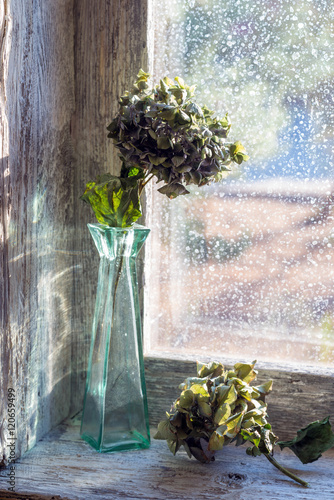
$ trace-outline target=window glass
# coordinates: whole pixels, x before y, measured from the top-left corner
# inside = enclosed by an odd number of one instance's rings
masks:
[[[181,76],[190,85],[197,84],[198,102],[206,105],[222,116],[228,111],[232,124],[230,139],[241,140],[251,158],[222,183],[200,188],[190,188],[192,194],[169,200],[153,190],[149,218],[151,244],[149,274],[149,346],[151,351],[190,353],[314,365],[332,366],[334,359],[334,240],[333,86],[334,76],[333,51],[333,8],[331,0],[155,0],[155,78]]]

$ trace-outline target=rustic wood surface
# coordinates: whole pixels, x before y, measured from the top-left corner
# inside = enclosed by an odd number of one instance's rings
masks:
[[[309,370],[287,368],[275,369],[266,367],[270,364],[258,363],[257,365],[259,372],[258,378],[255,384],[273,379],[273,392],[267,397],[269,420],[273,427],[274,432],[282,439],[292,439],[295,435],[297,430],[315,420],[322,419],[330,414],[333,418],[332,422],[334,427],[334,373],[329,370],[323,370],[323,374],[316,374],[316,367]],[[181,394],[177,387],[185,378],[196,374],[196,363],[192,361],[172,360],[174,359],[146,357],[145,362],[146,378],[150,419],[151,425],[156,425],[164,417],[165,411],[169,411],[172,403]],[[200,359],[206,363],[209,359]]]
[[[86,229],[86,223],[92,220],[90,209],[79,200],[86,181],[105,170],[117,173],[120,165],[111,141],[106,139],[106,127],[114,112],[118,97],[131,83],[140,67],[147,69],[151,64],[148,54],[148,38],[153,34],[148,0],[95,0],[39,0],[35,2],[20,0],[0,0],[0,163],[1,169],[0,216],[1,271],[0,276],[0,463],[8,457],[6,442],[7,388],[14,387],[17,393],[16,434],[16,457],[20,455],[69,413],[75,413],[82,405],[97,277],[98,257]],[[126,454],[118,470],[116,457],[91,454],[84,443],[72,444],[73,428],[65,426],[64,435],[54,442],[52,436],[43,441],[27,457],[35,457],[33,467],[43,475],[45,488],[49,481],[58,495],[58,474],[66,476],[66,447],[78,446],[88,452],[77,465],[69,465],[69,471],[78,476],[77,492],[81,481],[88,481],[85,493],[91,498],[101,479],[98,469],[91,475],[87,459],[104,467],[115,467],[120,481],[126,480],[138,457],[143,457],[147,490],[151,474],[155,492],[160,495],[167,491],[174,473],[186,481],[186,476],[165,465],[165,448],[154,442],[152,450],[156,458],[146,460],[145,452]],[[298,428],[312,420],[333,414],[333,378],[329,376],[263,370],[260,379],[274,378],[275,397],[268,398],[270,419],[281,438],[290,437]],[[194,363],[147,358],[146,365],[150,412],[153,425],[158,422],[178,394],[177,385],[194,370]],[[19,481],[29,489],[29,462],[22,461],[18,467]],[[136,484],[132,475],[127,483],[128,493],[136,493]],[[190,463],[191,483],[198,475],[198,464]],[[183,464],[168,454],[168,464]],[[114,488],[118,496],[116,479],[106,488]],[[160,488],[165,471],[167,482]],[[154,464],[157,459],[162,464],[157,468]],[[197,492],[205,491],[203,484]],[[55,451],[57,460],[51,455]]]
[[[1,175],[0,198],[0,243],[1,247],[0,300],[0,464],[8,459],[7,434],[7,387],[16,389],[16,458],[32,445],[47,431],[82,406],[97,278],[98,257],[86,227],[94,218],[89,207],[79,200],[86,183],[102,171],[117,173],[120,165],[107,134],[106,126],[110,121],[119,97],[132,83],[140,67],[147,68],[148,9],[146,0],[111,0],[37,0],[33,2],[22,0],[0,0],[0,157]]]
[[[229,500],[274,500],[284,498],[288,500],[332,500],[334,496],[334,450],[325,453],[321,460],[304,466],[290,451],[278,452],[275,456],[278,461],[310,484],[310,489],[305,489],[279,472],[263,457],[250,457],[246,455],[244,447],[228,446],[212,464],[203,465],[194,460],[189,460],[184,451],[173,457],[165,442],[153,440],[150,449],[140,451],[110,454],[99,454],[79,438],[79,420],[75,418],[62,424],[43,439],[16,464],[16,492],[45,495],[57,495],[75,500],[115,499],[172,500],[184,500],[225,498]],[[0,489],[6,489],[6,468],[0,472]]]
[[[73,204],[76,221],[77,232],[72,242],[76,258],[76,271],[72,315],[72,339],[71,412],[76,412],[82,407],[91,335],[91,330],[98,274],[98,254],[85,224],[94,220],[94,215],[90,207],[79,200],[87,182],[94,178],[98,174],[107,171],[118,175],[120,167],[120,159],[111,139],[107,139],[107,126],[118,109],[118,99],[133,83],[140,68],[148,68],[148,39],[148,0],[111,0],[74,0],[74,53],[75,99],[76,105],[71,124],[71,132],[76,154],[74,173],[75,190]],[[141,270],[141,260],[139,266],[139,274]]]
[[[71,500],[70,498],[66,497],[61,497],[58,495],[41,495],[39,494],[35,495],[27,493],[19,493],[3,490],[0,491],[0,496],[1,500]]]
[[[22,0],[0,0],[0,153],[1,171],[0,200],[1,233],[0,314],[1,323],[0,346],[0,463],[9,456],[5,440],[7,433],[7,387],[13,387],[16,392],[16,457],[36,442],[42,435],[68,415],[70,399],[71,331],[72,284],[73,276],[73,252],[72,243],[74,224],[72,203],[73,199],[73,147],[70,132],[70,124],[75,102],[74,89],[72,0],[46,0],[33,2]]]

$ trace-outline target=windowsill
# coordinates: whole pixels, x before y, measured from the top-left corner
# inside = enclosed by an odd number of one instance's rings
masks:
[[[285,365],[280,367],[270,363],[266,364],[262,362],[256,366],[259,370],[256,384],[265,382],[273,379],[273,390],[267,398],[269,421],[272,425],[275,433],[282,440],[288,440],[293,438],[298,430],[313,421],[334,415],[333,383],[334,379],[332,369],[324,370],[308,369],[304,366],[296,370]],[[149,356],[145,357],[145,371],[150,419],[151,425],[157,425],[173,402],[180,394],[178,386],[185,378],[196,374],[196,367],[195,358],[191,361],[189,356],[185,359],[181,359],[153,356],[151,352]],[[234,362],[229,363],[227,359],[221,361],[232,367]],[[201,361],[206,362],[205,358],[201,356]]]
[[[252,458],[246,455],[244,447],[228,446],[217,458],[215,462],[209,465],[203,465],[194,460],[189,460],[184,451],[173,457],[165,442],[152,439],[151,449],[146,450],[112,454],[99,454],[79,437],[79,417],[67,420],[52,431],[21,459],[15,465],[16,492],[47,496],[58,495],[72,500],[119,499],[129,499],[158,500],[162,499],[185,500],[223,498],[230,500],[245,500],[249,498],[272,500],[278,498],[312,500],[317,498],[332,500],[334,491],[334,449],[327,451],[319,461],[304,466],[290,451],[278,452],[274,455],[280,463],[311,484],[309,489],[303,488],[279,472],[263,457]],[[0,472],[0,498],[6,498],[1,492],[8,488],[6,475],[8,468]],[[30,499],[29,495],[20,495],[16,498]]]
[[[184,349],[176,351],[167,350],[151,349],[150,351],[144,352],[144,358],[150,359],[175,360],[179,362],[195,362],[199,361],[204,363],[208,363],[214,359],[224,362],[224,366],[233,368],[234,364],[241,361],[246,362],[250,361],[249,357],[241,354],[239,357],[230,357],[225,355],[223,361],[221,355],[197,353],[190,351],[189,352]],[[273,361],[257,361],[255,369],[259,371],[259,375],[261,375],[261,371],[282,371],[287,373],[310,374],[315,374],[321,376],[330,377],[334,378],[334,368],[331,366],[326,366],[322,364],[313,364],[305,362],[302,364],[298,362],[294,363],[285,360],[281,362]]]

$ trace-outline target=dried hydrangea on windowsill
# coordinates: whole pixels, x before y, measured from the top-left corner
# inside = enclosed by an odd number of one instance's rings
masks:
[[[208,364],[197,363],[197,377],[189,377],[179,387],[182,391],[179,398],[173,403],[171,411],[166,413],[166,419],[159,423],[155,439],[166,440],[170,451],[175,455],[182,445],[189,457],[194,457],[202,463],[208,463],[214,460],[214,454],[228,444],[234,443],[238,446],[244,444],[250,444],[245,453],[254,456],[263,455],[279,470],[303,486],[309,486],[307,483],[280,465],[273,457],[274,447],[278,444],[281,449],[289,447],[304,464],[317,460],[323,452],[334,446],[334,437],[328,417],[321,421],[317,421],[298,431],[296,438],[291,441],[278,441],[278,437],[272,432],[270,424],[267,419],[267,405],[264,398],[272,389],[272,381],[256,386],[249,385],[256,379],[257,372],[254,368],[256,361],[249,363],[236,363],[233,370],[225,370],[220,362],[212,362]]]
[[[89,182],[81,199],[91,205],[99,222],[110,226],[129,227],[141,216],[140,197],[146,184],[153,178],[164,185],[157,190],[171,199],[188,193],[187,186],[193,184],[200,186],[223,179],[228,174],[233,163],[239,165],[248,159],[244,148],[239,141],[232,143],[226,141],[231,125],[227,115],[221,119],[205,106],[199,106],[195,101],[195,86],[188,86],[179,76],[173,81],[166,76],[154,88],[149,88],[148,81],[150,75],[140,70],[132,90],[124,94],[119,101],[119,111],[108,127],[109,136],[120,153],[122,164],[120,176],[115,176],[108,173],[98,176],[94,182]]]

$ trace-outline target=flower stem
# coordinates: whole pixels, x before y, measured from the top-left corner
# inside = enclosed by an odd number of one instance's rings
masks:
[[[119,282],[122,272],[123,267],[124,249],[125,243],[123,240],[121,250],[120,259],[115,280],[113,297],[112,318],[111,331],[113,330],[115,315],[116,295]]]
[[[122,272],[123,260],[123,255],[120,256],[120,261],[119,266],[117,272],[114,288],[113,303],[112,320],[112,324],[111,329],[113,328],[115,311],[116,297],[117,289],[120,277]]]
[[[270,455],[265,453],[265,457],[279,470],[284,474],[286,475],[303,486],[305,487],[309,487],[309,484],[298,477],[294,474],[283,467],[271,456]]]
[[[154,176],[154,174],[150,174],[152,175],[147,178],[146,178],[145,182],[142,182],[139,188],[139,196],[140,196],[145,186]]]

